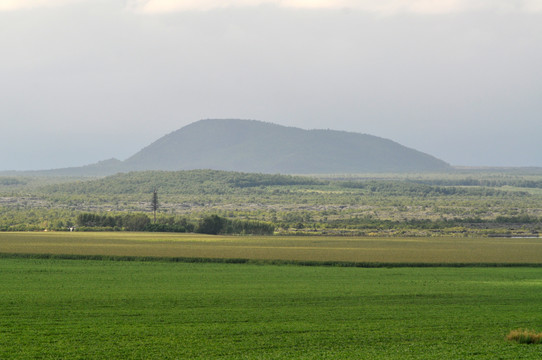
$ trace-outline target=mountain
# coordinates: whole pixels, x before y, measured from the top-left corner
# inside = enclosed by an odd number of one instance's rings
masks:
[[[80,167],[33,171],[0,171],[0,176],[33,176],[100,177],[123,172],[153,170],[181,170],[208,169],[255,173],[308,174],[337,174],[383,172],[406,172],[447,171],[452,169],[448,164],[432,156],[404,146],[390,140],[366,134],[329,130],[306,130],[253,120],[221,119],[210,119],[198,121],[164,136],[124,161],[111,159]]]
[[[450,166],[445,162],[427,154],[408,148],[390,140],[370,135],[349,132],[329,130],[305,130],[252,120],[222,119],[209,119],[195,122],[169,134],[159,139],[123,162],[122,167],[126,170],[175,170],[208,169],[268,173],[303,174],[385,172],[412,172],[449,170]]]

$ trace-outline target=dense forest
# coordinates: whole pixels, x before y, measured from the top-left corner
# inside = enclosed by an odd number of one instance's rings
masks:
[[[536,236],[542,229],[542,174],[535,173],[462,171],[436,174],[398,174],[311,176],[272,175],[208,170],[131,172],[100,178],[40,177],[20,176],[0,177],[0,231],[41,230],[67,231],[74,228],[78,230],[195,232],[229,234],[288,234],[311,235],[325,234],[402,236],[435,235],[465,236],[472,235],[503,236]],[[152,215],[151,201],[153,189],[157,189],[159,204],[156,223]]]

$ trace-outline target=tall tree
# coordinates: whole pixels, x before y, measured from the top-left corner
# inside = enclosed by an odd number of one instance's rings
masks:
[[[158,196],[156,188],[154,188],[151,203],[151,207],[153,211],[154,217],[154,223],[156,223],[156,213],[159,207]]]

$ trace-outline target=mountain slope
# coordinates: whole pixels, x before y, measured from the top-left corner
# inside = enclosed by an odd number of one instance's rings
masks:
[[[170,170],[209,169],[251,172],[296,174],[425,171],[442,171],[450,168],[448,164],[431,156],[403,146],[390,140],[364,134],[327,130],[306,130],[250,120],[203,120],[193,123],[163,137],[123,162],[124,170]]]
[[[60,177],[101,177],[115,174],[122,171],[123,162],[117,159],[113,158],[106,160],[100,161],[96,163],[78,167],[73,167],[44,170],[11,171],[4,171],[0,172],[0,176],[41,176],[45,177],[49,176]]]

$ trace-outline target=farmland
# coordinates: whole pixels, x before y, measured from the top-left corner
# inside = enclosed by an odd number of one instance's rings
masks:
[[[505,336],[512,329],[542,327],[542,286],[540,269],[527,267],[501,268],[386,268],[370,269],[339,267],[315,267],[233,264],[105,261],[2,258],[0,262],[0,359],[68,358],[73,359],[173,359],[178,358],[269,359],[288,358],[311,359],[428,359],[539,359],[542,351],[538,345],[521,345],[506,341]]]
[[[542,238],[503,238],[471,237],[465,238],[445,237],[383,238],[379,237],[249,236],[216,236],[197,234],[134,233],[124,232],[98,233],[84,232],[69,233],[65,232],[0,232],[0,253],[75,255],[90,256],[144,257],[208,259],[245,259],[250,260],[341,263],[440,264],[533,264],[538,265],[542,263]]]

